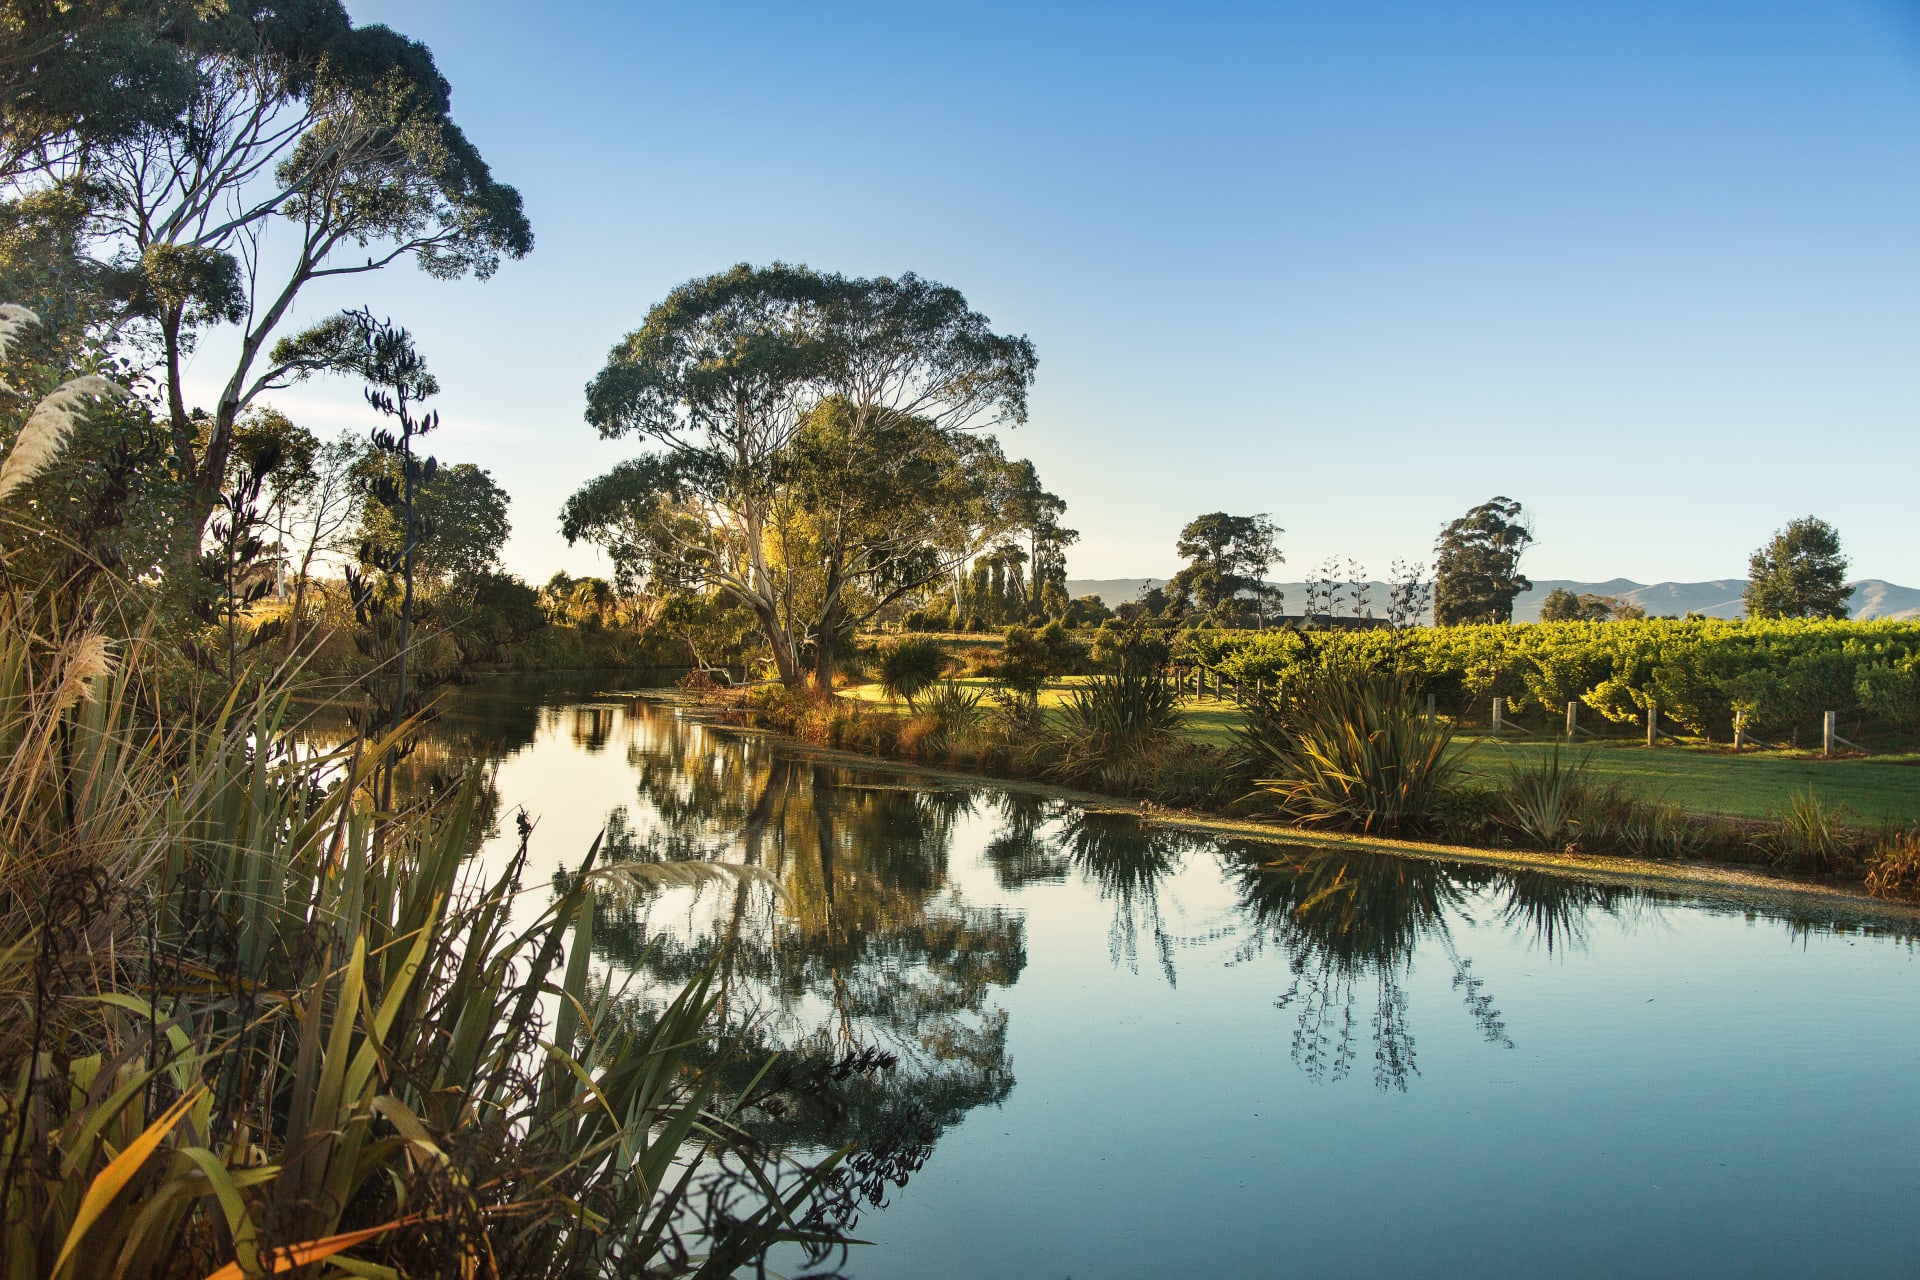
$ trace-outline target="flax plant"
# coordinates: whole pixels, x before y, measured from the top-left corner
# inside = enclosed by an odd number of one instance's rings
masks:
[[[1414,834],[1428,829],[1442,795],[1457,773],[1459,756],[1450,754],[1452,727],[1421,714],[1410,676],[1331,668],[1299,682],[1286,704],[1258,709],[1235,735],[1241,770],[1255,777],[1255,787],[1277,796],[1284,811],[1303,823],[1389,835]]]
[[[755,1114],[781,1103],[757,1083],[729,1090],[740,1060],[720,1035],[709,974],[699,975],[644,1029],[615,1013],[615,989],[589,972],[596,897],[602,887],[757,874],[714,865],[599,864],[597,843],[566,888],[538,909],[520,906],[530,824],[512,855],[482,874],[479,770],[441,798],[382,810],[371,803],[376,771],[401,733],[324,752],[302,747],[284,695],[270,690],[167,725],[149,678],[155,646],[141,636],[116,643],[80,614],[50,621],[31,591],[0,595],[0,1278],[18,1280],[82,1276],[237,1278],[282,1273],[382,1276],[730,1275],[782,1240],[820,1250],[839,1244],[848,1220],[834,1156],[803,1166],[748,1136]]]

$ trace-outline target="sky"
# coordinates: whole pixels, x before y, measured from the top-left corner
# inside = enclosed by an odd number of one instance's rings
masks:
[[[918,274],[956,287],[1003,332],[1027,334],[1040,354],[1028,423],[1002,436],[1068,504],[1073,578],[1169,575],[1178,528],[1200,512],[1270,513],[1283,530],[1284,580],[1338,554],[1383,577],[1393,559],[1425,560],[1443,523],[1497,493],[1526,504],[1537,540],[1522,566],[1536,578],[1686,580],[1744,576],[1748,554],[1790,518],[1815,513],[1838,526],[1857,576],[1920,581],[1920,5],[1895,0],[1260,4],[525,4],[347,0],[352,15],[426,41],[452,86],[455,118],[529,210],[537,248],[487,281],[438,282],[403,267],[310,292],[296,321],[364,303],[410,328],[443,385],[434,454],[485,466],[512,497],[508,568],[529,578],[606,571],[598,555],[559,536],[558,508],[579,485],[637,451],[632,441],[601,442],[583,419],[583,386],[674,284],[740,263],[795,262],[852,275]],[[373,425],[354,385],[317,380],[270,397],[298,421],[325,432]],[[212,403],[216,341],[189,374]]]

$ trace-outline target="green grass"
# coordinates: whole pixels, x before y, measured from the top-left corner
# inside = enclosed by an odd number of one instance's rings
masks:
[[[1828,803],[1843,805],[1856,820],[1874,824],[1920,822],[1920,755],[1827,760],[1789,753],[1759,752],[1733,756],[1725,751],[1666,745],[1652,751],[1637,743],[1614,742],[1576,748],[1592,754],[1592,771],[1599,782],[1621,780],[1643,799],[1676,803],[1690,811],[1757,818],[1784,811],[1795,793],[1809,790]],[[1542,740],[1498,740],[1484,737],[1463,740],[1457,749],[1466,752],[1465,778],[1493,784],[1504,780],[1510,762],[1526,764],[1553,744]],[[1182,703],[1186,715],[1185,736],[1217,747],[1231,744],[1231,730],[1240,723],[1240,711],[1231,701],[1208,699]],[[1055,709],[1081,677],[1053,682],[1040,696],[1043,709]],[[874,685],[846,689],[843,695],[886,705],[885,695]],[[959,682],[986,690],[990,682],[975,678]]]
[[[1855,818],[1871,823],[1903,823],[1920,820],[1920,766],[1895,761],[1851,758],[1828,760],[1772,752],[1734,756],[1726,752],[1669,746],[1654,749],[1622,743],[1592,746],[1590,771],[1599,782],[1622,781],[1643,799],[1671,801],[1691,811],[1760,818],[1786,809],[1795,793],[1809,791],[1828,803],[1844,806]],[[1505,778],[1509,763],[1529,764],[1551,749],[1552,743],[1482,739],[1466,744],[1465,776],[1493,784]]]

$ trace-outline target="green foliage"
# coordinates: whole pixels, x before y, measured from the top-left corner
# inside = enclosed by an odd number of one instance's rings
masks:
[[[1848,566],[1837,531],[1824,521],[1811,516],[1791,521],[1769,543],[1753,552],[1744,600],[1751,618],[1810,618],[1843,619],[1848,615],[1847,601],[1850,594],[1845,581]]]
[[[1117,795],[1140,794],[1156,770],[1157,758],[1168,746],[1184,720],[1174,686],[1159,672],[1124,665],[1116,673],[1096,675],[1070,691],[1045,739],[1046,775],[1057,780],[1093,786]]]
[[[625,575],[650,577],[671,590],[719,590],[754,613],[783,684],[798,689],[810,674],[816,693],[830,692],[835,664],[854,631],[897,602],[917,600],[1017,521],[1006,509],[1021,495],[997,442],[966,428],[1023,422],[1035,358],[1027,339],[996,335],[957,291],[916,277],[853,279],[777,263],[765,268],[741,267],[676,287],[614,350],[588,390],[588,419],[605,437],[637,436],[651,451],[575,494],[562,521],[568,537],[604,545]]]
[[[1418,834],[1430,829],[1442,797],[1457,770],[1457,758],[1449,755],[1453,730],[1443,721],[1427,719],[1418,707],[1415,682],[1405,675],[1329,667],[1289,687],[1286,702],[1255,711],[1234,738],[1241,769],[1278,798],[1283,810],[1301,822],[1387,835]]]
[[[1089,647],[1089,659],[1096,668],[1107,671],[1127,669],[1158,671],[1166,666],[1171,656],[1171,644],[1165,631],[1137,623],[1130,625],[1106,622],[1095,632]]]
[[[1176,611],[1183,611],[1188,600],[1200,614],[1232,617],[1247,611],[1261,618],[1281,604],[1280,593],[1265,583],[1264,576],[1272,564],[1284,561],[1276,546],[1276,537],[1281,531],[1267,515],[1237,516],[1218,511],[1197,517],[1182,529],[1175,550],[1187,563],[1166,586],[1166,594]]]
[[[488,471],[468,462],[441,467],[429,460],[432,469],[418,482],[414,499],[419,527],[426,532],[416,537],[415,573],[422,579],[448,581],[475,578],[493,571],[511,529],[508,513],[509,496]],[[404,545],[403,516],[378,501],[363,508],[361,538],[382,550],[397,561]],[[375,489],[383,476],[391,482],[398,468],[392,456],[375,452],[361,468],[362,481]]]
[[[950,679],[944,679],[934,684],[918,705],[920,712],[933,718],[947,740],[965,739],[984,722],[986,711],[983,697],[979,692]]]
[[[1510,622],[1514,598],[1532,585],[1517,569],[1521,556],[1533,539],[1519,502],[1496,496],[1446,525],[1436,544],[1434,607],[1437,625]]]
[[[339,0],[301,0],[287,4],[87,3],[9,9],[7,56],[0,70],[0,171],[19,190],[60,189],[77,208],[56,219],[38,210],[39,242],[63,261],[37,275],[48,288],[86,290],[76,315],[148,355],[164,393],[172,476],[184,484],[173,564],[189,568],[228,471],[238,415],[263,392],[312,373],[353,368],[325,339],[342,329],[333,321],[290,339],[280,332],[304,288],[318,278],[374,271],[404,256],[434,277],[490,276],[502,260],[529,253],[533,240],[517,191],[498,182],[450,115],[450,90],[427,48],[377,24],[355,26]],[[204,431],[196,430],[184,370],[197,348],[200,374],[221,388]],[[226,367],[209,369],[202,334],[220,324],[242,331],[221,353]],[[289,251],[260,257],[257,246],[285,234]],[[30,69],[29,83],[5,89],[7,79]]]
[[[1707,738],[1730,741],[1735,711],[1745,712],[1748,732],[1766,739],[1816,733],[1827,709],[1870,728],[1910,735],[1920,724],[1914,673],[1920,666],[1920,623],[1908,621],[1839,621],[1643,620],[1617,622],[1429,628],[1303,634],[1293,631],[1184,633],[1180,653],[1230,676],[1291,684],[1330,664],[1409,673],[1452,714],[1475,712],[1492,695],[1506,696],[1512,713],[1539,712],[1554,718],[1575,700],[1621,726],[1643,722],[1646,705],[1657,703],[1663,718]]]
[[[1537,758],[1530,765],[1510,764],[1503,800],[1509,821],[1526,838],[1541,848],[1557,849],[1567,844],[1593,803],[1592,788],[1587,778],[1586,759],[1564,759],[1558,746],[1548,754]]]
[[[1760,848],[1776,866],[1819,875],[1832,875],[1853,871],[1859,865],[1860,834],[1851,827],[1845,809],[1825,802],[1810,790],[1795,793],[1785,811],[1777,815],[1758,840]]]
[[[882,651],[879,664],[879,679],[889,697],[905,699],[911,707],[919,694],[945,674],[951,662],[951,656],[943,646],[934,640],[918,637],[907,637],[892,643]]]
[[[643,1023],[591,978],[592,943],[600,894],[757,874],[705,864],[601,864],[592,849],[543,907],[524,904],[528,845],[476,877],[472,857],[486,816],[479,770],[443,794],[374,807],[369,792],[392,738],[320,754],[296,748],[283,699],[267,694],[196,729],[152,723],[146,645],[113,651],[99,632],[38,633],[18,601],[0,611],[0,942],[0,1183],[8,1276],[162,1276],[272,1272],[295,1249],[343,1274],[484,1274],[583,1278],[648,1273],[729,1274],[780,1240],[832,1240],[832,1231],[799,1226],[837,1157],[809,1167],[788,1162],[741,1127],[753,1108],[783,1105],[746,1064],[713,1047],[723,1016],[706,972]]]
[[[1056,620],[1036,631],[1023,627],[1013,627],[1006,632],[1001,649],[982,665],[983,671],[1007,689],[1027,700],[1035,698],[1048,681],[1072,672],[1083,652]]]

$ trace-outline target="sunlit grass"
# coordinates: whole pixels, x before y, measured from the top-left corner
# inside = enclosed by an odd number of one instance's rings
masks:
[[[1601,742],[1582,745],[1593,752],[1589,771],[1596,786],[1618,782],[1639,799],[1676,804],[1691,812],[1762,818],[1783,811],[1797,792],[1809,792],[1871,824],[1920,821],[1920,753],[1828,760],[1785,752],[1749,752],[1736,757],[1726,750],[1673,744],[1650,751],[1638,742]],[[1482,747],[1463,761],[1462,780],[1494,787],[1505,781],[1510,764],[1528,764],[1554,747],[1552,739],[1481,739]],[[1233,701],[1210,698],[1184,701],[1184,738],[1214,746],[1227,746],[1243,715]],[[1042,712],[1053,712],[1086,677],[1069,677],[1051,682],[1039,695]],[[877,684],[845,688],[841,695],[905,711],[904,703],[891,704]],[[987,693],[992,681],[974,676],[956,683]]]

